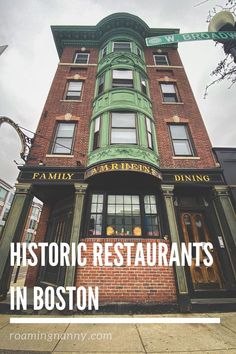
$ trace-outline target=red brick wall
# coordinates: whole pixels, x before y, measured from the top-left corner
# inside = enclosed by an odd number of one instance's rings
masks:
[[[158,147],[160,155],[160,164],[162,168],[212,168],[216,166],[211,150],[211,144],[205,127],[191,88],[186,74],[184,68],[174,68],[168,67],[163,68],[154,66],[153,55],[153,49],[146,49],[145,54],[147,67],[147,71],[149,79],[150,92],[153,105],[153,112],[156,123],[156,130],[158,143]],[[188,124],[196,151],[196,156],[201,158],[199,160],[189,159],[173,159],[173,155],[171,141],[168,128],[168,123],[174,123],[173,116],[180,117],[180,123]],[[177,86],[181,102],[181,104],[176,103],[162,104],[162,96],[160,88],[160,79],[163,83],[167,76],[170,82],[175,82]],[[167,51],[163,49],[163,53],[167,53],[171,66],[182,66],[182,64],[177,50],[168,48]]]
[[[84,164],[86,161],[86,155],[88,150],[89,130],[89,125],[92,112],[92,101],[94,97],[95,81],[96,80],[97,66],[84,65],[78,66],[72,65],[75,52],[80,48],[65,47],[60,63],[71,63],[71,65],[59,65],[56,72],[51,88],[48,95],[36,133],[43,136],[42,138],[36,135],[27,164],[30,165],[37,165],[40,159],[48,166],[76,166],[76,161],[79,160]],[[56,121],[64,120],[66,113],[72,114],[71,121],[76,121],[78,124],[75,139],[73,158],[59,157],[46,157],[46,154],[50,154],[50,150],[55,131]],[[83,88],[81,101],[75,102],[63,101],[66,88],[67,80],[77,74],[85,78]],[[97,64],[98,56],[98,49],[94,48],[87,48],[90,52],[89,64]]]
[[[116,243],[114,242],[142,242],[144,246],[148,242],[154,242],[153,239],[138,240],[128,239],[115,239],[87,238],[83,240],[87,245],[87,250],[85,254],[87,258],[87,265],[84,267],[77,267],[75,286],[93,286],[91,287],[99,286],[99,300],[100,304],[110,303],[114,302],[119,303],[123,302],[136,303],[145,302],[170,303],[176,303],[176,287],[173,267],[156,266],[152,267],[144,267],[140,266],[136,267],[132,266],[112,267],[95,267],[92,263],[92,252],[93,242],[98,242],[103,244],[106,242]],[[134,259],[134,252],[132,252],[132,259]],[[159,240],[155,240],[155,242],[159,242]]]
[[[36,235],[34,242],[38,243],[39,242],[43,242],[45,238],[45,233],[46,235],[48,221],[51,209],[49,205],[45,204],[44,203],[42,210],[41,216],[39,222]],[[39,251],[35,251],[35,252],[39,258],[39,265],[34,267],[29,266],[28,269],[25,281],[25,286],[29,287],[33,287],[35,285],[37,278],[40,265],[40,253]]]

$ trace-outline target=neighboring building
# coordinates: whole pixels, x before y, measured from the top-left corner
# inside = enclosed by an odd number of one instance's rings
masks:
[[[236,211],[236,148],[232,148],[216,147],[212,149],[214,153],[216,157],[216,158],[223,170],[223,174],[227,185],[229,185],[232,197],[232,199],[235,211]]]
[[[11,205],[14,195],[14,188],[6,182],[4,180],[0,179],[0,240],[1,238],[2,230],[4,225],[5,225]]]
[[[87,257],[89,261],[86,267],[57,267],[29,268],[26,281],[27,286],[51,284],[69,286],[99,286],[100,305],[111,304],[145,305],[149,304],[155,308],[164,304],[178,306],[181,311],[191,310],[198,301],[209,305],[224,297],[231,304],[236,288],[236,262],[235,258],[236,238],[236,224],[229,195],[220,169],[213,156],[211,144],[175,44],[162,47],[148,48],[145,44],[145,38],[160,35],[178,33],[177,29],[149,28],[145,22],[136,16],[125,13],[118,13],[106,17],[95,26],[53,26],[52,30],[60,61],[36,133],[27,163],[20,170],[14,207],[14,241],[16,241],[33,195],[42,200],[44,204],[35,241],[76,243],[82,240],[87,244]],[[175,241],[179,248],[182,242],[212,242],[214,246],[214,264],[209,267],[194,264],[190,267],[178,266],[168,267],[92,267],[92,246],[95,241],[102,243],[109,242],[142,242],[144,246],[149,242],[164,242],[168,245]],[[1,251],[0,291],[3,295],[7,291],[8,277],[7,255]],[[5,248],[13,237],[10,224],[3,237]]]
[[[28,218],[26,224],[24,232],[22,238],[22,242],[26,242],[28,245],[30,242],[34,242],[37,229],[41,214],[42,208],[42,203],[37,201],[33,201],[30,209]]]

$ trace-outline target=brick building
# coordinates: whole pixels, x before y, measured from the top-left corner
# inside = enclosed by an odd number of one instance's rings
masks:
[[[44,202],[36,241],[77,243],[82,240],[87,244],[87,259],[91,260],[92,242],[142,242],[144,246],[149,242],[164,242],[169,246],[174,242],[180,247],[181,243],[198,242],[212,242],[214,247],[212,267],[201,265],[168,267],[110,267],[96,268],[89,262],[86,267],[46,267],[29,269],[26,281],[27,286],[52,284],[56,286],[65,285],[99,286],[101,304],[151,305],[157,308],[163,304],[179,306],[182,311],[190,310],[198,298],[207,304],[213,299],[219,298],[230,299],[235,295],[236,284],[235,280],[236,268],[235,254],[236,238],[236,227],[235,216],[222,172],[213,156],[211,144],[175,44],[149,48],[145,44],[145,38],[160,35],[178,33],[178,29],[151,28],[138,17],[125,13],[118,13],[106,17],[95,26],[52,26],[52,32],[60,60],[36,133],[26,166],[20,168],[15,203],[11,211],[15,221],[5,232],[5,245],[9,244],[10,234],[15,242],[31,198],[35,196]],[[7,291],[8,279],[7,275],[8,257],[6,252],[1,260],[2,295]]]

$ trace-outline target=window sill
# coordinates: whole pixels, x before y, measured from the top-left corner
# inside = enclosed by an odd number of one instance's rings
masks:
[[[69,158],[73,158],[74,156],[75,155],[60,154],[46,154],[46,157],[52,158],[50,157],[54,158],[53,157],[55,158],[60,157],[65,158],[63,157]]]
[[[74,102],[79,103],[77,102],[82,102],[82,100],[60,100],[60,102],[70,102],[68,103]]]
[[[159,68],[166,69],[172,69],[179,68],[183,68],[183,66],[179,66],[167,65],[146,65],[146,67],[151,67],[161,69]]]
[[[97,64],[93,63],[82,64],[74,63],[59,63],[59,66],[67,66],[82,67],[97,66]]]
[[[162,102],[162,104],[169,105],[167,104],[174,105],[182,105],[185,103],[181,102]]]
[[[177,159],[182,160],[183,159],[196,160],[200,160],[200,157],[190,156],[172,156],[172,159],[176,159],[177,161]]]

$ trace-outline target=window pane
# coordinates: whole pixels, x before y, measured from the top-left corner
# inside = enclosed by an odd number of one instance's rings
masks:
[[[82,86],[82,82],[80,81],[71,81],[70,83],[69,81],[68,90],[69,91],[81,91]]]
[[[97,117],[95,120],[95,126],[94,130],[95,132],[99,131],[100,125],[100,117]]]
[[[188,141],[183,141],[179,140],[179,141],[176,140],[173,142],[175,155],[192,155],[191,149]]]
[[[130,46],[130,42],[114,42],[114,46],[113,50],[116,51],[129,51],[131,50]]]
[[[58,129],[57,132],[57,137],[73,137],[75,125],[74,123],[59,123]]]
[[[87,64],[88,62],[89,54],[87,53],[77,53],[75,59],[75,63],[83,64]]]
[[[186,129],[184,125],[170,125],[171,135],[173,139],[186,139],[188,138],[187,135]]]
[[[147,130],[150,132],[151,132],[151,123],[150,119],[149,119],[146,117]]]
[[[133,129],[116,129],[111,131],[111,143],[130,144],[135,144],[136,142],[136,131]]]
[[[135,114],[133,113],[112,113],[112,127],[121,127],[125,128],[126,127],[131,128],[135,128]]]
[[[161,88],[163,93],[174,93],[174,94],[176,93],[174,84],[161,84]]]
[[[115,196],[113,195],[109,195],[108,198],[108,204],[114,204],[115,202]]]
[[[133,79],[133,75],[132,70],[113,70],[113,78],[116,79],[131,79],[131,80]]]
[[[58,138],[57,137],[53,151],[53,153],[66,153],[70,154],[71,153],[72,139]],[[59,144],[61,145],[58,145]],[[61,146],[62,145],[64,146]]]

